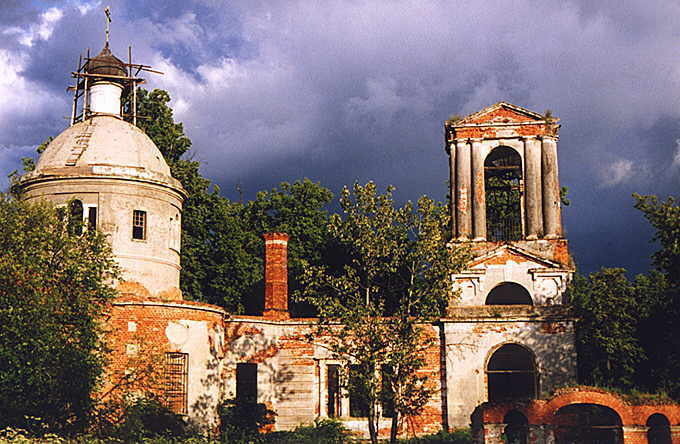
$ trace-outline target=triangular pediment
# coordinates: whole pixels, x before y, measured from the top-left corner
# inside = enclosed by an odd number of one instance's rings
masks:
[[[469,115],[453,124],[455,127],[469,125],[477,125],[516,124],[542,122],[546,122],[546,117],[540,114],[518,106],[505,102],[499,102],[475,113]],[[551,118],[554,123],[559,119]]]
[[[555,262],[547,260],[518,247],[510,245],[502,245],[475,258],[469,263],[466,268],[471,269],[486,268],[492,265],[500,266],[507,265],[512,263],[517,264],[524,264],[529,263],[531,268],[545,268],[562,269],[561,265]]]

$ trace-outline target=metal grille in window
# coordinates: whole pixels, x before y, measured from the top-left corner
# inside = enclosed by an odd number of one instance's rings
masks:
[[[143,240],[146,239],[146,212],[139,210],[133,210],[133,239]]]
[[[188,375],[188,353],[181,353],[173,352],[164,354],[166,358],[165,367],[165,398],[168,408],[179,414],[187,414],[187,397]]]
[[[487,230],[487,239],[491,241],[508,241],[521,239],[522,235],[521,205],[522,185],[522,162],[520,156],[512,149],[508,147],[498,147],[491,152],[485,161],[485,183]]]

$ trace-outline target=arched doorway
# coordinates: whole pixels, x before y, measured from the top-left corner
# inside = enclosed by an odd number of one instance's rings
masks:
[[[513,148],[501,146],[492,150],[485,160],[484,167],[484,179],[486,202],[487,240],[492,241],[508,241],[521,239],[522,235],[521,198],[522,160],[520,156]]]
[[[671,444],[672,442],[670,423],[666,416],[656,413],[649,417],[646,423],[648,427],[647,438],[649,443],[660,444]]]
[[[621,419],[617,412],[608,407],[596,404],[572,404],[559,409],[555,416],[555,443],[560,444],[623,444],[623,432]]]
[[[498,401],[516,399],[535,399],[537,392],[537,378],[533,354],[526,348],[518,344],[506,344],[495,351],[489,360],[487,367],[488,391],[488,401]]]
[[[504,422],[506,425],[504,430],[505,442],[509,444],[526,444],[528,435],[528,421],[526,416],[517,410],[512,410],[506,414],[504,418]]]
[[[486,305],[534,305],[530,294],[524,287],[518,284],[510,282],[506,282],[498,285],[491,290],[486,299]]]

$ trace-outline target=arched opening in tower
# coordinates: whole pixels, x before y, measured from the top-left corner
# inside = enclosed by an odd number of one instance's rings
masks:
[[[506,344],[495,351],[491,357],[487,366],[488,396],[489,401],[497,401],[517,399],[535,399],[537,392],[537,377],[533,355],[528,349],[518,344]]]
[[[492,241],[509,241],[521,239],[522,235],[521,200],[522,162],[520,155],[512,148],[504,146],[499,146],[491,151],[484,162],[484,174],[486,202],[487,240]]]
[[[667,417],[663,414],[655,413],[650,416],[647,421],[646,424],[648,428],[647,437],[649,443],[668,444],[672,444],[672,439],[670,423]]]
[[[523,286],[516,283],[506,282],[495,286],[489,293],[486,299],[486,305],[534,305],[530,294]]]
[[[555,443],[560,444],[576,443],[591,444],[599,443],[606,444],[619,444],[623,443],[622,421],[618,413],[609,407],[596,404],[572,404],[559,409],[555,416]]]

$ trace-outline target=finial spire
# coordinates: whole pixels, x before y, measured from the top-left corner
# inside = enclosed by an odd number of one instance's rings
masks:
[[[106,42],[105,46],[108,47],[109,45],[110,24],[111,22],[110,8],[108,5],[104,10],[106,17],[106,29],[105,27]]]

